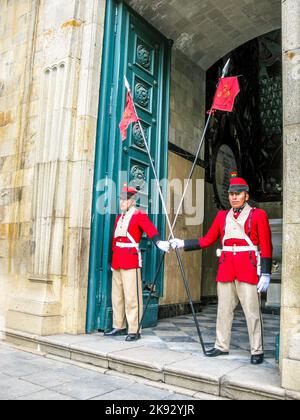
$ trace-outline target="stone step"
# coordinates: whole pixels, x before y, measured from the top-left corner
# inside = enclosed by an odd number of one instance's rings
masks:
[[[300,399],[300,394],[291,393],[280,386],[280,375],[277,365],[267,362],[260,366],[251,366],[247,357],[237,357],[233,355],[216,359],[209,359],[202,356],[151,347],[143,345],[143,340],[133,343],[105,338],[98,334],[94,335],[72,336],[66,335],[46,337],[41,337],[14,331],[6,331],[5,340],[10,343],[37,351],[45,355],[52,355],[122,373],[136,376],[201,393],[210,394],[212,398],[221,397],[237,400],[273,400]]]

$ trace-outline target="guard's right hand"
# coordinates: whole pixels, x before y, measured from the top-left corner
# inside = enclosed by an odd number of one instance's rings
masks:
[[[170,243],[167,241],[158,241],[157,243],[157,247],[162,251],[166,253],[169,253],[170,249]]]
[[[170,241],[172,249],[181,249],[185,247],[185,245],[184,240],[179,239],[175,238],[177,239],[174,239]]]

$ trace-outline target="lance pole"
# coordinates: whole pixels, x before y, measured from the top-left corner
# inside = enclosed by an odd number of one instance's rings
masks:
[[[200,140],[193,164],[189,174],[183,195],[177,209],[176,213],[172,227],[172,231],[174,231],[184,200],[194,173],[201,151],[206,135],[213,113],[213,104],[210,110],[208,118],[206,123],[204,129],[202,136]],[[163,262],[164,262],[165,255],[164,253],[161,257],[155,276],[151,289],[150,294],[145,307],[144,312],[144,316],[150,303],[151,295],[154,291],[155,287]],[[227,75],[231,59],[229,59],[223,69],[221,78],[223,78]],[[217,88],[219,87],[220,80],[218,81]],[[168,240],[172,239],[171,234],[168,239]]]
[[[138,120],[140,130],[145,146],[150,162],[151,167],[155,178],[158,190],[161,200],[163,208],[169,228],[170,232],[170,238],[175,239],[173,229],[169,217],[163,194],[161,188],[157,172],[155,167],[153,161],[149,147],[144,131],[143,127],[140,120]],[[199,337],[200,341],[204,354],[207,354],[199,324],[194,307],[191,293],[186,275],[180,255],[178,249],[175,250],[179,265],[181,274],[184,284],[185,289],[187,294],[194,319]],[[133,105],[136,116],[137,114],[136,109],[129,84],[125,75],[125,85],[132,100]],[[141,327],[142,319],[137,330],[136,336],[138,336]],[[151,293],[149,297],[151,298]],[[143,316],[144,318],[145,310]]]
[[[180,211],[183,205],[184,200],[194,173],[202,147],[203,144],[205,139],[208,128],[210,123],[211,117],[213,114],[213,104],[211,108],[212,109],[210,109],[206,124],[200,141],[192,167],[187,181],[183,195],[179,204],[173,224],[172,229],[174,230],[175,227],[179,216]],[[222,72],[222,76],[217,85],[217,89],[218,87],[221,79],[225,77],[227,75],[230,63],[230,59],[229,59],[224,67]],[[169,240],[171,239],[170,237]]]

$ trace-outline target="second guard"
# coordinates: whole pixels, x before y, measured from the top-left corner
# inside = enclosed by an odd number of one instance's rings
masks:
[[[259,296],[261,292],[266,292],[270,284],[272,261],[272,247],[271,232],[267,214],[264,210],[251,207],[248,203],[249,197],[249,187],[246,181],[233,173],[230,183],[229,198],[232,210],[219,212],[206,236],[195,240],[185,240],[176,239],[171,242],[173,248],[183,248],[187,251],[204,249],[211,246],[221,237],[222,249],[218,250],[219,266],[217,277],[218,287],[217,339],[214,348],[207,352],[207,357],[214,357],[228,355],[230,346],[231,332],[235,309],[240,301],[246,317],[251,346],[251,364],[262,364],[264,359],[263,338],[263,332]]]

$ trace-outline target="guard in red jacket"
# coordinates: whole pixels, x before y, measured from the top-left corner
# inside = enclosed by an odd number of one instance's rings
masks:
[[[267,215],[265,211],[251,207],[248,203],[249,197],[249,187],[246,181],[234,173],[231,178],[229,192],[229,200],[232,207],[230,211],[220,211],[217,216],[206,236],[196,240],[188,240],[184,241],[177,239],[171,242],[173,248],[183,248],[187,251],[207,248],[221,238],[222,249],[218,250],[219,266],[217,277],[219,305],[218,304],[217,337],[215,347],[208,352],[207,357],[215,357],[228,354],[229,350],[234,311],[240,301],[246,317],[251,346],[251,364],[260,364],[264,361],[263,338],[259,293],[266,292],[270,283],[272,263],[272,247],[271,232]]]
[[[164,252],[169,252],[170,247],[170,243],[166,241],[162,241],[157,230],[150,220],[146,213],[136,208],[136,200],[137,190],[126,186],[122,190],[120,201],[120,206],[122,214],[118,216],[115,225],[112,247],[112,268],[113,272],[112,287],[113,325],[113,329],[110,333],[105,333],[105,336],[117,336],[126,334],[126,320],[128,325],[128,332],[127,341],[133,341],[140,338],[140,333],[137,334],[139,325],[143,312],[143,302],[141,272],[142,264],[142,256],[139,246],[143,233],[146,233],[158,248]]]

